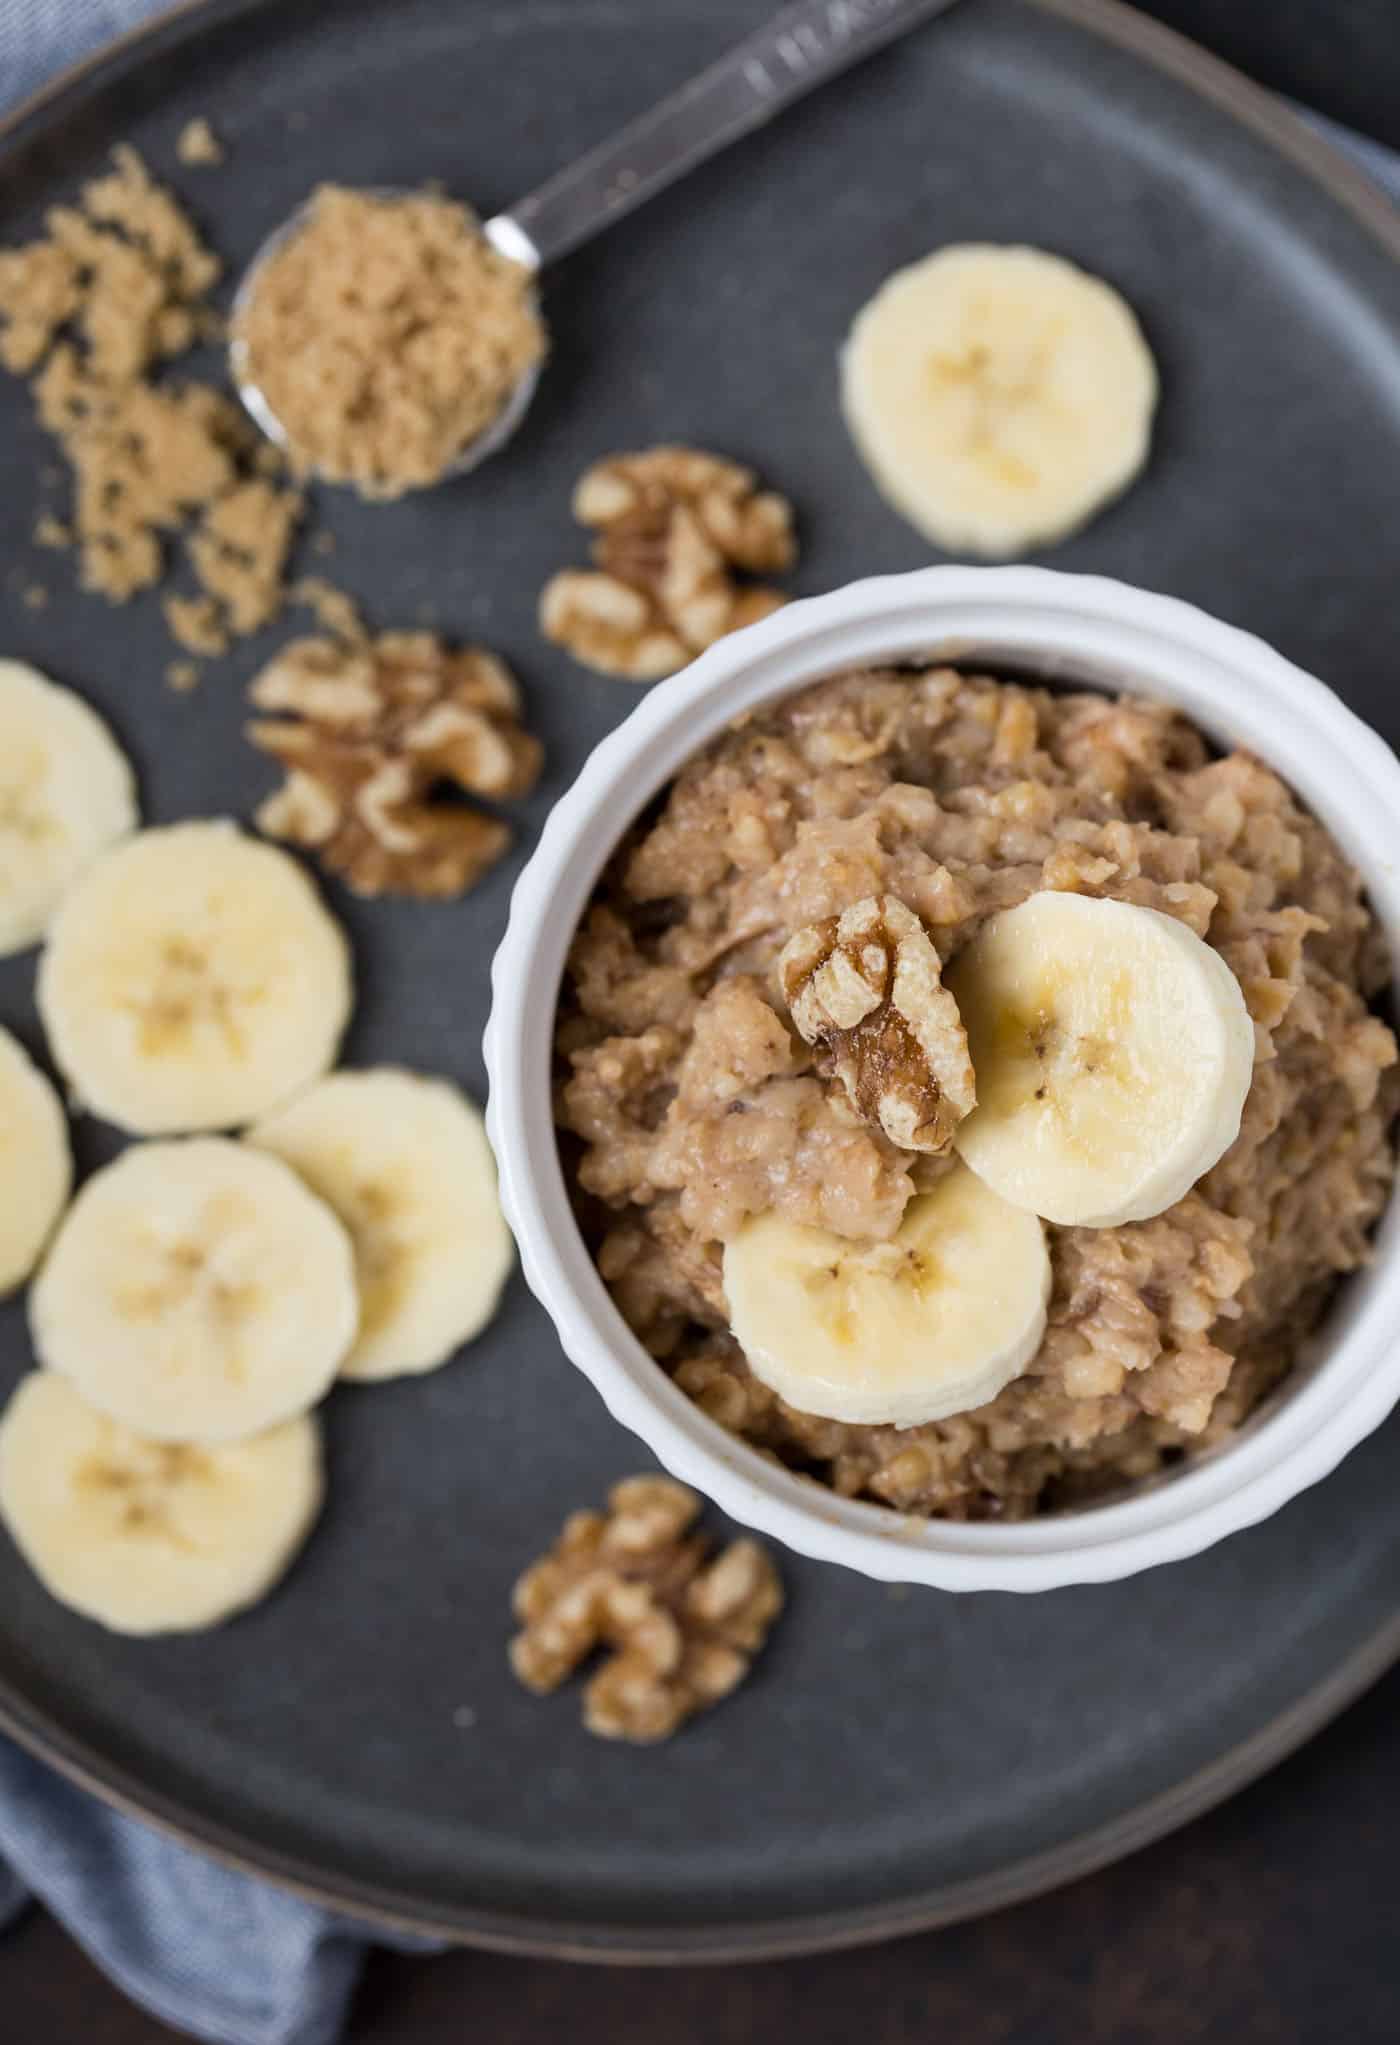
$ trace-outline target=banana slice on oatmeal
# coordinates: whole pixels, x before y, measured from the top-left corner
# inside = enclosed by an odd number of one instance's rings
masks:
[[[893,1238],[861,1243],[767,1213],[747,1221],[725,1247],[722,1275],[734,1333],[756,1375],[798,1410],[852,1423],[912,1426],[982,1406],[1022,1373],[1042,1343],[1052,1277],[1043,1226],[1034,1215],[1010,1205],[963,1166],[953,1164],[930,1191],[911,1200]]]
[[[955,1144],[966,1163],[1004,1199],[1062,1225],[1105,1227],[1147,1219],[1173,1205],[1216,1163],[1237,1136],[1253,1072],[1255,1032],[1238,982],[1222,956],[1180,920],[1144,906],[1046,890],[993,918],[953,962],[947,978],[964,1020],[978,1080],[979,1106],[957,1129]]]

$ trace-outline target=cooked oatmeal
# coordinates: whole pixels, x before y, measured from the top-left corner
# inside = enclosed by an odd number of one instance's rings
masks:
[[[585,1227],[621,1312],[676,1382],[721,1425],[841,1493],[945,1518],[1021,1517],[1140,1477],[1230,1432],[1294,1362],[1340,1275],[1359,1266],[1394,1176],[1395,1038],[1369,1005],[1391,977],[1384,942],[1353,870],[1329,834],[1267,766],[1243,751],[1219,759],[1182,715],[1145,701],[1059,693],[944,670],[860,673],[820,684],[742,722],[695,758],[624,844],[601,883],[572,950],[558,1024],[559,1112]],[[823,1419],[789,1407],[753,1374],[729,1331],[721,1272],[723,1243],[749,1216],[769,1211],[859,1240],[891,1237],[910,1198],[949,1168],[948,1158],[892,1141],[890,1121],[861,1115],[829,1041],[808,1045],[790,1020],[778,963],[790,939],[873,898],[892,897],[919,918],[943,968],[991,916],[1042,889],[1071,890],[1143,905],[1178,918],[1217,949],[1237,977],[1256,1030],[1256,1063],[1238,1140],[1187,1196],[1153,1219],[1105,1228],[1048,1227],[1054,1284],[1045,1339],[1025,1373],[981,1409],[903,1430]]]

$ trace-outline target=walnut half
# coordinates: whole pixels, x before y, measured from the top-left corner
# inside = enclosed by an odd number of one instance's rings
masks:
[[[779,976],[794,1024],[805,1042],[826,1053],[854,1108],[900,1148],[937,1154],[949,1148],[955,1128],[976,1104],[975,1080],[964,1029],[955,1000],[942,985],[940,960],[917,915],[895,896],[869,897],[794,934],[779,957]]]
[[[768,1554],[752,1539],[739,1539],[711,1560],[709,1541],[692,1530],[701,1505],[693,1491],[663,1476],[638,1476],[613,1486],[607,1514],[584,1510],[571,1515],[550,1552],[524,1572],[514,1589],[514,1609],[524,1628],[510,1643],[510,1663],[521,1682],[541,1695],[557,1688],[599,1647],[612,1650],[584,1690],[584,1720],[589,1730],[602,1737],[644,1744],[667,1739],[690,1716],[717,1703],[740,1683],[783,1605],[782,1587]]]
[[[256,820],[263,832],[314,851],[359,894],[450,898],[468,890],[507,848],[512,833],[502,820],[439,794],[445,785],[470,796],[498,799],[527,793],[538,775],[542,750],[519,722],[520,698],[514,679],[501,660],[479,648],[451,650],[429,632],[393,632],[351,644],[329,637],[306,637],[287,644],[253,681],[249,698],[259,710],[281,714],[251,722],[246,731],[253,744],[283,764],[287,780],[258,809]]]
[[[595,530],[594,571],[566,570],[551,578],[540,599],[542,633],[596,671],[643,683],[673,673],[719,638],[766,615],[786,601],[781,592],[763,584],[740,584],[737,574],[761,576],[788,570],[796,557],[790,505],[776,493],[759,490],[751,469],[696,449],[668,445],[604,460],[586,472],[575,489],[573,509],[579,522]]]

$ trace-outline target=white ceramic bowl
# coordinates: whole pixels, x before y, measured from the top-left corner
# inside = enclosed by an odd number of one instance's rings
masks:
[[[1329,690],[1257,640],[1180,602],[1106,581],[1031,569],[940,568],[862,583],[789,607],[715,647],[660,687],[599,747],[553,813],[514,894],[508,931],[494,963],[494,1005],[485,1046],[491,1086],[488,1124],[527,1281],[553,1319],[565,1352],[666,1467],[739,1519],[800,1551],[884,1578],[962,1590],[1031,1591],[1111,1579],[1192,1554],[1268,1515],[1327,1473],[1383,1419],[1400,1394],[1400,1202],[1384,1216],[1372,1267],[1349,1282],[1282,1398],[1225,1447],[1113,1503],[1013,1525],[941,1523],[843,1499],[776,1467],[706,1418],[647,1355],[612,1304],[572,1218],[551,1120],[551,1033],[566,947],[602,867],[629,822],[679,767],[737,714],[857,664],[954,660],[1140,693],[1176,704],[1218,741],[1254,748],[1301,793],[1361,869],[1400,960],[1400,761]]]

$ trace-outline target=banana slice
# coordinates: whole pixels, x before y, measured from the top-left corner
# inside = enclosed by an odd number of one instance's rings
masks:
[[[1114,289],[1056,256],[1034,248],[970,244],[947,247],[890,277],[857,317],[842,356],[842,398],[849,429],[881,492],[934,544],[947,551],[1002,559],[1067,535],[1128,485],[1146,459],[1158,384],[1155,364],[1133,313]]]
[[[22,950],[39,941],[63,895],[99,851],[135,828],[138,820],[135,780],[130,766],[104,722],[76,695],[18,661],[0,659],[0,957]]]
[[[30,1294],[31,1332],[40,1361],[73,1381],[90,1403],[143,1434],[167,1442],[223,1442],[247,1437],[310,1407],[328,1389],[354,1339],[359,1318],[352,1245],[337,1217],[282,1163],[225,1138],[136,1145],[86,1183],[61,1226]]]
[[[355,1244],[361,1304],[360,1334],[341,1368],[343,1377],[368,1380],[427,1371],[442,1363],[490,1321],[511,1264],[514,1247],[497,1199],[495,1164],[476,1108],[454,1085],[387,1068],[335,1074],[251,1131],[248,1140],[282,1158],[341,1217]]]
[[[282,1576],[314,1524],[324,1495],[319,1424],[310,1416],[300,1417],[248,1441],[216,1449],[155,1441],[138,1436],[89,1406],[64,1378],[40,1370],[21,1381],[0,1421],[0,1519],[46,1589],[63,1604],[119,1633],[142,1635],[207,1628],[258,1601]]]
[[[229,1128],[268,1111],[320,1076],[331,1065],[352,1004],[347,941],[299,866],[286,853],[244,836],[228,821],[200,821],[144,832],[101,856],[68,896],[53,923],[38,977],[38,1000],[55,1058],[84,1106],[133,1134],[155,1135]]]
[[[1236,1139],[1252,1074],[1256,1037],[1238,982],[1221,956],[1177,919],[1147,908],[1069,893],[1041,892],[993,919],[953,962],[945,978],[961,1012],[977,1077],[978,1105],[953,1138],[966,1163],[1005,1199],[1058,1224],[1102,1227],[1149,1218],[1178,1201]]]
[[[912,1199],[892,1240],[867,1244],[789,1222],[770,1212],[746,1222],[724,1249],[723,1276],[733,1331],[755,1373],[798,1410],[852,1423],[911,1426],[973,1409],[995,1397],[1034,1358],[1044,1335],[1052,1275],[1043,1229],[1037,1217],[1007,1204],[966,1169],[954,1166],[929,1192]]]
[[[0,1298],[27,1278],[70,1196],[72,1179],[72,1163],[66,1119],[55,1091],[18,1042],[6,1031],[0,1028]]]

